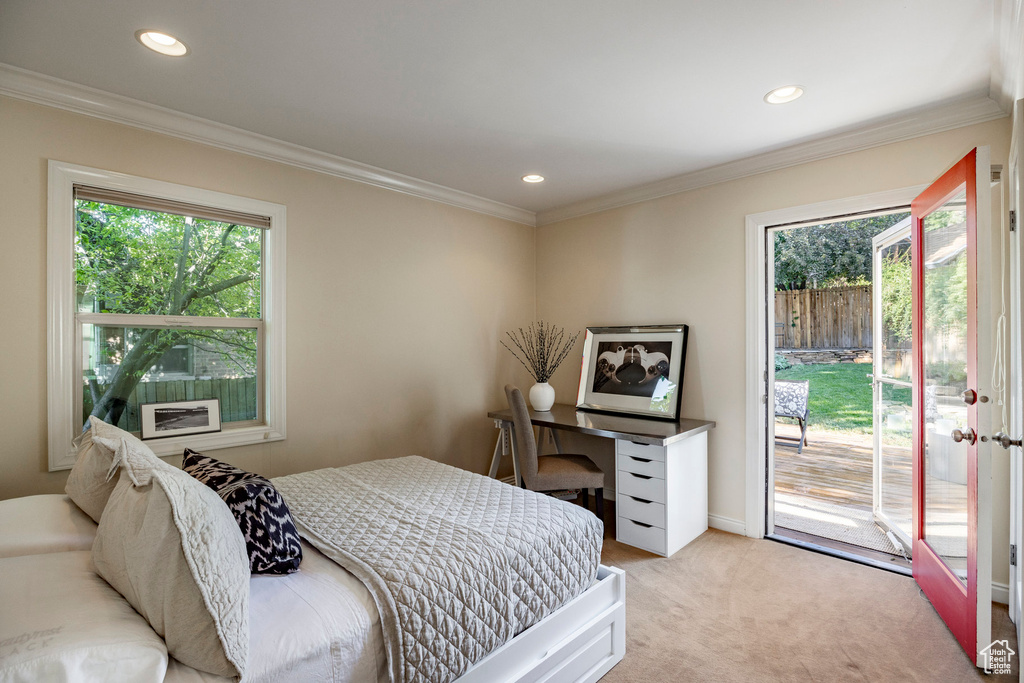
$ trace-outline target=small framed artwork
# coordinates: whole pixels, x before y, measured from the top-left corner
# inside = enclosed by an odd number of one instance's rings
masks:
[[[163,438],[221,431],[220,410],[219,398],[184,401],[140,404],[140,433],[143,440]]]
[[[688,326],[681,324],[668,326],[610,327],[588,327],[585,336],[581,373],[577,403],[578,408],[674,420],[678,420],[688,331]]]

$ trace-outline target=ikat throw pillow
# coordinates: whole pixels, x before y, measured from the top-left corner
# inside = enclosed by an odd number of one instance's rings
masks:
[[[216,492],[231,510],[244,536],[251,572],[255,574],[289,574],[298,570],[302,559],[300,538],[287,506],[280,494],[267,479],[187,448],[184,452],[183,470]]]

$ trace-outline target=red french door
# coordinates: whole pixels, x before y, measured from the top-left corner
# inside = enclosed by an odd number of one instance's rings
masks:
[[[913,576],[972,661],[979,665],[979,650],[988,645],[991,592],[991,567],[990,520],[979,514],[979,406],[986,399],[980,395],[978,364],[978,301],[977,268],[979,173],[988,180],[987,153],[980,165],[976,148],[937,180],[912,202],[913,291],[913,403],[915,415],[913,437]]]

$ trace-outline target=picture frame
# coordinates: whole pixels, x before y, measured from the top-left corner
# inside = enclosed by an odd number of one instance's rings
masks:
[[[168,402],[140,403],[140,439],[148,440],[208,433],[221,431],[220,402],[217,398]]]
[[[577,403],[577,408],[614,413],[622,413],[660,419],[679,420],[680,396],[683,381],[688,331],[687,324],[676,325],[588,327],[585,336]]]

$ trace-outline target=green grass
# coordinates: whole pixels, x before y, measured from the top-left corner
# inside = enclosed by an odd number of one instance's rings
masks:
[[[777,380],[809,380],[809,428],[868,433],[872,432],[872,395],[871,380],[866,376],[873,370],[870,364],[843,363],[827,365],[797,365],[785,370],[775,372]]]

